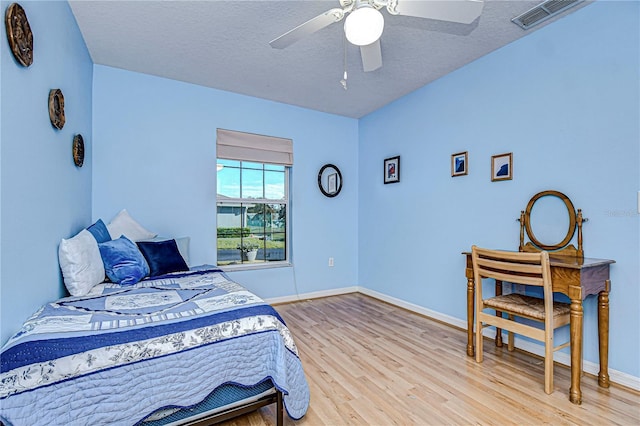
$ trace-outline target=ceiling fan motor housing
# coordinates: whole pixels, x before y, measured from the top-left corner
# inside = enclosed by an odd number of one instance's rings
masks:
[[[344,31],[349,42],[358,46],[366,46],[375,42],[381,37],[384,27],[384,19],[381,13],[370,5],[367,1],[356,4],[356,9],[351,12],[346,18],[344,25]]]

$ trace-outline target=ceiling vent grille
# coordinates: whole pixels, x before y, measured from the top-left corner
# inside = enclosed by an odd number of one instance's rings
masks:
[[[513,22],[525,30],[550,18],[583,1],[584,0],[549,0],[540,4],[518,16],[512,19]]]

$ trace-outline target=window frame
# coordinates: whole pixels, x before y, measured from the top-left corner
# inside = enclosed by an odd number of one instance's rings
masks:
[[[243,170],[249,170],[242,167],[243,163],[259,163],[263,165],[263,173],[269,169],[264,169],[265,165],[274,166],[279,166],[284,168],[284,197],[283,199],[228,197],[224,196],[221,198],[216,189],[216,266],[224,271],[232,271],[288,267],[292,266],[291,257],[291,219],[290,208],[291,204],[290,189],[290,179],[292,166],[274,163],[241,160],[216,157],[216,161],[221,160],[239,161],[239,185],[240,195],[242,195],[242,190]],[[232,204],[239,204],[243,205],[252,204],[260,204],[264,205],[275,204],[283,204],[285,207],[285,252],[284,250],[285,259],[281,260],[258,262],[244,262],[232,264],[226,264],[220,265],[217,258],[218,252],[218,239],[217,235],[218,225],[218,207],[221,205],[230,205]],[[263,177],[263,195],[265,195],[264,190],[266,183]]]

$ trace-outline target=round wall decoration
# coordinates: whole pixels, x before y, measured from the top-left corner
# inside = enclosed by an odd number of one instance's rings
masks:
[[[30,66],[33,62],[33,35],[31,31],[29,23],[24,10],[19,4],[13,2],[7,9],[5,17],[6,29],[9,44],[14,56],[19,63],[26,67]]]
[[[64,110],[64,97],[60,89],[51,89],[49,95],[49,112],[50,120],[53,126],[58,129],[62,129],[64,126],[66,120]]]
[[[77,167],[82,167],[84,161],[84,157],[85,151],[83,138],[81,134],[78,134],[74,136],[72,149],[73,157],[74,162]]]
[[[318,174],[318,186],[323,195],[331,198],[337,196],[340,192],[342,188],[342,176],[340,170],[334,164],[325,164],[320,170]]]

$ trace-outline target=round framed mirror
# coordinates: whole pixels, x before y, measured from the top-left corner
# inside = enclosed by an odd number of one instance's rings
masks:
[[[532,243],[541,249],[546,250],[558,250],[567,246],[573,237],[576,227],[577,220],[576,211],[570,199],[564,194],[557,191],[550,190],[541,192],[533,196],[526,207],[524,221],[527,234]],[[540,235],[544,241],[561,241],[555,244],[544,243],[539,239]],[[538,238],[534,233],[532,223],[535,224],[539,232]]]
[[[334,164],[325,164],[320,170],[318,174],[318,186],[323,195],[327,197],[334,197],[338,195],[342,188],[342,176],[340,170]]]

